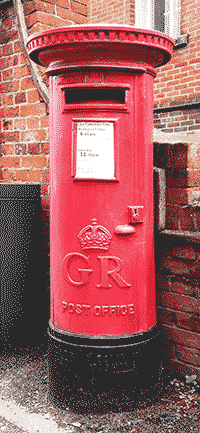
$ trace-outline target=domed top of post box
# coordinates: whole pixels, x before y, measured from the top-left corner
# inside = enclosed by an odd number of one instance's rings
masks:
[[[168,62],[171,58],[174,45],[174,40],[168,36],[160,32],[143,29],[139,29],[132,26],[100,24],[96,25],[77,25],[54,29],[42,32],[29,37],[27,44],[27,49],[31,60],[40,65],[48,67],[46,72],[51,75],[61,73],[65,70],[81,68],[96,67],[135,69],[141,69],[155,75],[154,68],[161,66]]]

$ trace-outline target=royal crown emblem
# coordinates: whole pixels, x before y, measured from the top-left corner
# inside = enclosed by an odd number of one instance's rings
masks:
[[[92,219],[92,224],[87,226],[82,229],[78,235],[79,240],[82,248],[83,250],[90,249],[95,249],[108,250],[110,242],[112,238],[112,237],[109,231],[105,228],[104,227],[97,224],[96,218]]]

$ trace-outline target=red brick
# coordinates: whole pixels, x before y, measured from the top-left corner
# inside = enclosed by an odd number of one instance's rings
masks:
[[[7,69],[3,71],[2,74],[3,81],[7,81],[12,80],[13,76],[13,69]]]
[[[164,324],[177,326],[178,328],[182,328],[187,330],[196,332],[200,332],[200,322],[199,315],[198,315],[194,313],[190,313],[176,310],[172,310],[168,308],[159,306],[157,308],[157,313],[158,319],[160,324]]]
[[[25,3],[24,7],[24,11],[25,15],[31,14],[32,12],[37,11],[42,11],[47,13],[48,14],[53,14],[55,13],[54,6],[50,4],[49,3],[44,1],[34,0],[35,1]],[[54,3],[55,5],[55,2]]]
[[[27,99],[29,103],[33,103],[38,101],[40,100],[40,96],[37,90],[35,89],[33,90],[27,91]]]
[[[0,83],[0,92],[3,93],[8,93],[15,92],[19,90],[19,81],[15,80],[17,81],[2,83]]]
[[[25,90],[33,88],[35,88],[35,85],[33,80],[32,77],[27,77],[22,79],[21,80],[21,90]]]
[[[42,210],[49,210],[50,206],[50,199],[46,197],[41,197]]]
[[[174,206],[174,205],[167,204],[166,207],[166,229],[175,230],[179,229],[179,225],[178,210],[178,206]]]
[[[15,55],[14,57],[13,55],[13,66],[15,66],[19,64],[19,55]]]
[[[25,55],[23,54],[25,53],[20,53],[19,57],[19,61],[20,65],[26,65],[27,64],[27,60]]]
[[[20,129],[18,130],[22,130],[26,128],[26,120],[23,118],[17,118],[19,119],[14,119],[14,129],[16,130]]]
[[[15,142],[19,141],[19,132],[13,131],[15,132],[1,132],[0,135],[0,140],[2,143],[9,142]]]
[[[174,204],[178,204],[182,205],[187,204],[192,204],[192,203],[200,200],[200,192],[199,188],[193,187],[195,188],[167,188],[166,195],[166,197],[167,203]]]
[[[18,157],[2,157],[1,160],[1,164],[0,162],[1,167],[11,168],[16,167],[18,167],[20,164],[20,158]]]
[[[15,104],[18,104],[26,102],[26,94],[25,92],[21,92],[16,94],[15,95]]]
[[[166,339],[179,344],[185,345],[189,347],[194,348],[200,347],[200,336],[197,332],[192,332],[167,325],[162,325],[161,329],[163,334]]]
[[[8,145],[7,142],[4,146],[4,155],[14,155],[15,153],[15,146],[12,142],[12,144],[9,143]]]
[[[13,69],[14,73],[14,77],[16,78],[20,78],[26,76],[26,75],[30,75],[29,72],[27,65],[20,65],[22,66],[17,66]]]
[[[13,104],[13,95],[11,94],[7,94],[9,95],[3,95],[3,105],[5,106],[9,106]]]
[[[185,375],[191,376],[192,375],[197,375],[197,379],[200,380],[200,368],[196,366],[193,366],[177,360],[173,360],[173,359],[168,361],[168,365],[167,367],[171,370],[171,374],[173,374],[175,373],[183,377],[184,379]]]
[[[180,310],[197,314],[200,314],[200,307],[199,302],[198,300],[188,296],[183,295],[180,295],[176,293],[171,293],[163,291],[160,294],[160,299],[162,304],[167,307],[174,309]]]
[[[22,143],[24,144],[20,143],[17,143],[15,146],[15,154],[18,155],[25,155],[27,153],[26,144]]]
[[[39,23],[35,23],[29,30],[28,28],[28,36],[30,36],[40,32],[52,29],[52,26],[51,25],[47,25]]]
[[[166,175],[167,187],[182,187],[195,186],[199,186],[200,184],[200,172],[196,170],[186,169],[188,168],[183,168],[181,169],[172,169],[166,170]]]
[[[28,173],[28,179],[30,182],[37,183],[41,182],[41,174],[42,174],[41,170],[29,170]]]
[[[195,291],[195,288],[189,283],[184,282],[180,280],[171,280],[170,285],[170,287],[171,291],[176,292],[180,294],[188,295],[190,296],[194,295]]]
[[[38,129],[39,128],[40,118],[35,116],[34,117],[28,118],[27,119],[27,126],[28,130],[31,129],[36,129],[36,128]]]
[[[15,117],[19,115],[19,108],[17,107],[10,106],[12,107],[7,106],[9,107],[1,107],[0,110],[0,116],[1,118],[8,117]]]
[[[187,186],[199,186],[200,184],[200,171],[187,169]]]
[[[47,127],[48,129],[49,125],[49,116],[44,116],[46,117],[41,117],[41,128],[46,128]]]
[[[34,12],[29,16],[27,17],[26,22],[28,28],[32,27],[36,22],[38,22],[46,25],[50,25],[53,27],[61,27],[67,25],[67,24],[66,20],[59,17],[53,16],[51,16],[43,12]]]
[[[3,172],[3,181],[6,182],[12,181],[16,181],[15,170],[11,169],[4,169]]]
[[[176,322],[176,326],[182,328],[192,331],[200,333],[200,324],[199,315],[192,313],[182,312],[176,311],[175,314]]]
[[[171,273],[172,274],[178,274],[190,276],[193,268],[194,272],[196,268],[194,263],[193,266],[189,266],[189,264],[184,261],[178,260],[169,256],[161,259],[161,263],[160,265],[163,270]]]
[[[11,119],[9,120],[3,119],[3,130],[13,130],[13,120]]]
[[[41,152],[44,154],[49,154],[49,143],[42,143],[41,146]]]
[[[21,134],[21,141],[30,141],[34,142],[41,141],[45,140],[46,132],[46,130],[42,129],[36,129],[38,130],[34,130],[22,131]]]
[[[178,143],[180,144],[176,144],[172,147],[173,151],[173,167],[176,168],[182,168],[187,167],[188,157],[187,158],[188,152],[188,145],[184,143]]]
[[[40,147],[39,143],[32,143],[28,145],[28,153],[32,155],[36,155],[41,153],[40,151]]]
[[[196,230],[200,231],[200,208],[197,206],[195,209],[196,225]],[[199,254],[198,252],[197,255],[197,259],[199,255]]]
[[[187,207],[179,207],[179,214],[180,230],[196,231],[194,230],[196,229],[194,217],[194,213],[193,209],[189,206]]]
[[[3,56],[7,56],[13,54],[13,44],[11,43],[9,43],[3,46]]]
[[[22,52],[23,50],[23,48],[21,43],[18,39],[18,41],[14,43],[14,50],[15,54],[17,52]]]
[[[74,21],[75,23],[82,24],[87,23],[87,21],[88,21],[86,17],[82,15],[77,14],[79,13],[74,13],[73,11],[69,11],[63,8],[57,7],[57,12],[58,16],[62,18],[70,21]]]
[[[188,144],[188,162],[187,166],[192,169],[196,168],[198,169],[200,165],[200,149],[198,144],[196,143],[190,143],[192,144]]]
[[[67,8],[67,10],[70,6],[70,1],[68,0],[45,0],[49,3],[52,3],[54,5],[60,6],[64,8]],[[84,3],[84,1],[81,2]]]
[[[0,61],[0,68],[1,70],[4,69],[11,67],[13,65],[12,60],[12,58],[10,57],[3,57],[5,58],[1,58]]]
[[[28,180],[28,171],[26,170],[16,170],[16,180],[22,182],[24,182]]]
[[[27,157],[22,157],[22,167],[27,168],[36,168],[40,169],[41,168],[45,168],[46,166],[46,157],[42,156],[25,156]]]
[[[72,11],[83,15],[86,16],[87,16],[87,6],[85,5],[83,5],[74,1],[71,1],[71,5]]]
[[[42,182],[47,183],[49,183],[49,170],[44,170],[42,173]]]
[[[47,196],[48,194],[48,185],[44,184],[41,184],[41,196]]]
[[[21,116],[27,117],[28,116],[41,115],[46,113],[46,108],[45,103],[40,103],[36,104],[29,104],[21,105],[20,108],[20,112]]]
[[[188,362],[195,365],[200,366],[200,351],[183,346],[179,345],[177,345],[176,348],[177,357],[178,359],[183,361]]]

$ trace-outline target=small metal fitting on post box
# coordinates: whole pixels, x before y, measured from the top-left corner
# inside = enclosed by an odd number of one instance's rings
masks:
[[[143,211],[144,213],[144,207],[142,206],[128,206],[128,224],[139,224],[144,222]]]

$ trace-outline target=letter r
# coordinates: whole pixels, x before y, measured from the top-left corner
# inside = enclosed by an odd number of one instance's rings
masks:
[[[120,269],[121,270],[123,261],[120,258],[112,256],[98,256],[99,261],[100,259],[101,265],[101,283],[97,285],[97,287],[104,288],[109,288],[113,286],[108,283],[108,276],[111,276],[118,285],[123,288],[124,287],[130,287],[131,285],[132,284],[128,284],[119,274]],[[110,270],[108,268],[108,261],[111,260],[115,262],[116,266],[114,269]]]

